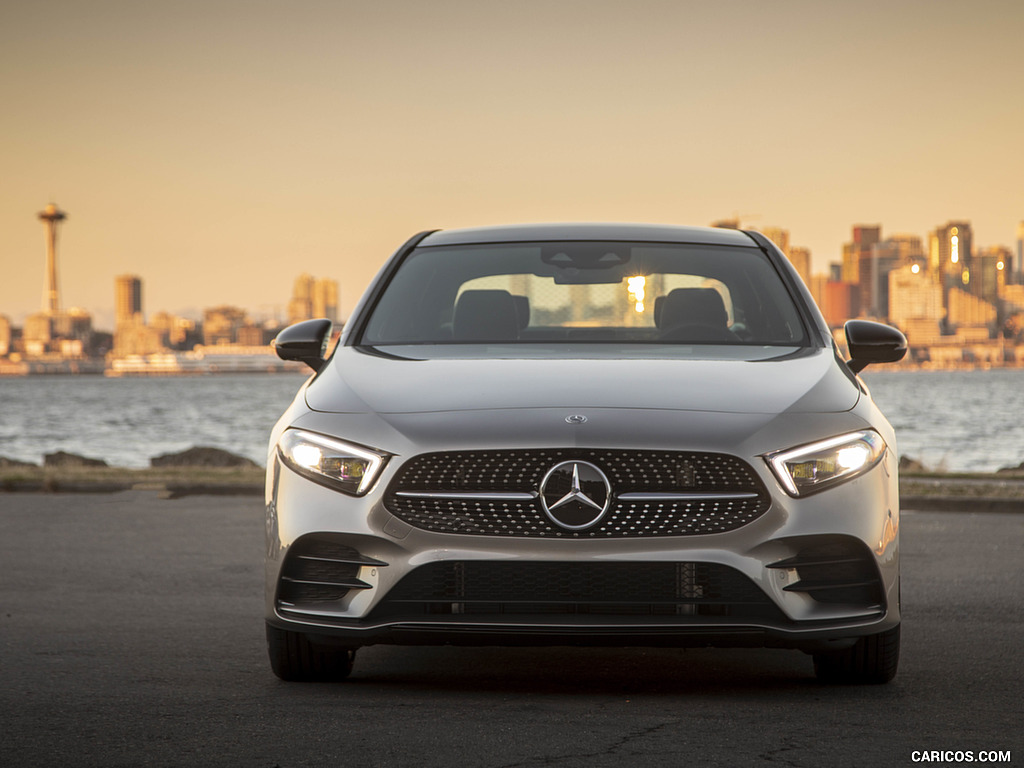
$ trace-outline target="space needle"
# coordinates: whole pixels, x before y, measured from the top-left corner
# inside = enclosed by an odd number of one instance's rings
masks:
[[[50,203],[43,211],[38,214],[38,218],[44,222],[46,228],[47,248],[47,261],[46,282],[43,299],[43,312],[48,315],[55,316],[60,312],[57,276],[56,255],[57,232],[58,224],[67,218],[66,214],[58,209],[54,203]]]

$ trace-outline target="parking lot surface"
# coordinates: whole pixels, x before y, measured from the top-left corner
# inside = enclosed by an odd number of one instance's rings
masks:
[[[904,512],[902,531],[904,625],[901,670],[888,686],[832,688],[814,682],[810,658],[797,652],[769,650],[410,648],[377,646],[360,650],[351,680],[340,684],[285,684],[272,676],[265,658],[262,610],[263,519],[258,498],[196,496],[167,500],[150,491],[105,494],[0,494],[0,766],[489,766],[915,766],[922,751],[999,752],[1024,765],[1020,702],[1024,687],[1024,568],[1024,514]]]

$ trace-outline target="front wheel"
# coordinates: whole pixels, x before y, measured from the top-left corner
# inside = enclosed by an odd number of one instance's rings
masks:
[[[900,625],[881,633],[862,637],[851,647],[841,651],[815,653],[813,657],[816,676],[821,682],[847,684],[883,684],[892,680],[897,671],[900,647]]]
[[[355,655],[355,649],[335,648],[312,644],[304,634],[280,629],[267,625],[266,630],[268,650],[271,667],[275,675],[282,680],[294,682],[335,681],[345,680],[351,672]]]

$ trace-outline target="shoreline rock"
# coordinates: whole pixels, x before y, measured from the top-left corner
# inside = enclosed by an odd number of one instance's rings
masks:
[[[899,471],[901,472],[925,474],[929,472],[928,468],[921,462],[905,455],[899,457]]]
[[[44,461],[43,466],[49,468],[71,468],[94,467],[108,467],[107,462],[101,459],[91,458],[58,450],[57,452],[44,455]]]
[[[212,467],[235,468],[260,468],[258,464],[245,457],[237,455],[221,449],[205,446],[195,446],[177,453],[164,454],[150,458],[150,466],[154,468],[183,467]]]
[[[39,465],[31,462],[27,462],[2,456],[0,456],[0,469],[31,468],[38,468]]]

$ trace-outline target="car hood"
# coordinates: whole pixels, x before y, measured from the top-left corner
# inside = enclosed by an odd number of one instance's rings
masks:
[[[332,413],[405,414],[504,409],[583,408],[645,409],[760,414],[841,412],[853,409],[862,394],[855,380],[839,363],[830,348],[773,360],[669,359],[443,359],[411,360],[372,355],[353,347],[340,347],[327,367],[307,386],[306,401],[311,410]]]

